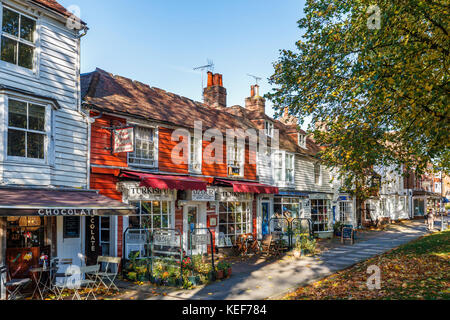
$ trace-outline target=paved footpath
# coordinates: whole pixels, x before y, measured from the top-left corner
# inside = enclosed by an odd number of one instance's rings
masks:
[[[423,221],[410,221],[400,225],[392,225],[385,231],[378,232],[377,235],[365,241],[358,242],[353,245],[340,245],[329,250],[316,257],[307,257],[297,260],[290,258],[268,263],[263,261],[247,265],[243,268],[237,265],[233,270],[233,275],[230,279],[192,290],[183,290],[168,292],[166,296],[160,295],[156,296],[143,287],[137,291],[134,290],[121,296],[122,299],[146,299],[165,300],[169,299],[194,300],[260,300],[268,298],[276,298],[293,289],[316,281],[331,274],[374,256],[381,254],[428,233]]]

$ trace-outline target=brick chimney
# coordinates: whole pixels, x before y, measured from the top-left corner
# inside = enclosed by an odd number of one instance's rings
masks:
[[[251,92],[250,97],[246,98],[245,101],[246,109],[253,111],[258,111],[261,113],[265,113],[265,104],[266,100],[264,98],[259,95],[259,86],[257,85],[252,85],[251,88]]]
[[[295,117],[291,115],[289,115],[289,111],[287,107],[286,109],[285,107],[284,112],[283,117],[278,120],[286,125],[297,125],[298,123],[298,118]]]
[[[220,74],[213,74],[212,72],[208,72],[207,86],[204,90],[203,94],[204,98],[204,103],[209,106],[217,109],[226,108],[227,104],[227,90],[223,86],[223,76]]]

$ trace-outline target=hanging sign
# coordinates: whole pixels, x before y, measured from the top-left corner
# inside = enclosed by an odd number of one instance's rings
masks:
[[[126,128],[122,128],[116,129],[112,132],[114,132],[113,147],[113,153],[124,153],[134,152],[134,141],[135,143],[134,134],[134,127],[128,127]]]

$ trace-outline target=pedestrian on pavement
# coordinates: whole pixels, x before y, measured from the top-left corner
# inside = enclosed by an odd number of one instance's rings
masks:
[[[428,230],[432,231],[434,228],[434,215],[433,210],[434,209],[430,208],[428,210],[427,220],[428,224]]]

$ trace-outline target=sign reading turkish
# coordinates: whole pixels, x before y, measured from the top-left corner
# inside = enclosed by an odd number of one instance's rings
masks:
[[[126,128],[115,129],[114,131],[114,135],[113,152],[114,153],[134,152],[134,128],[132,127],[128,127]]]

